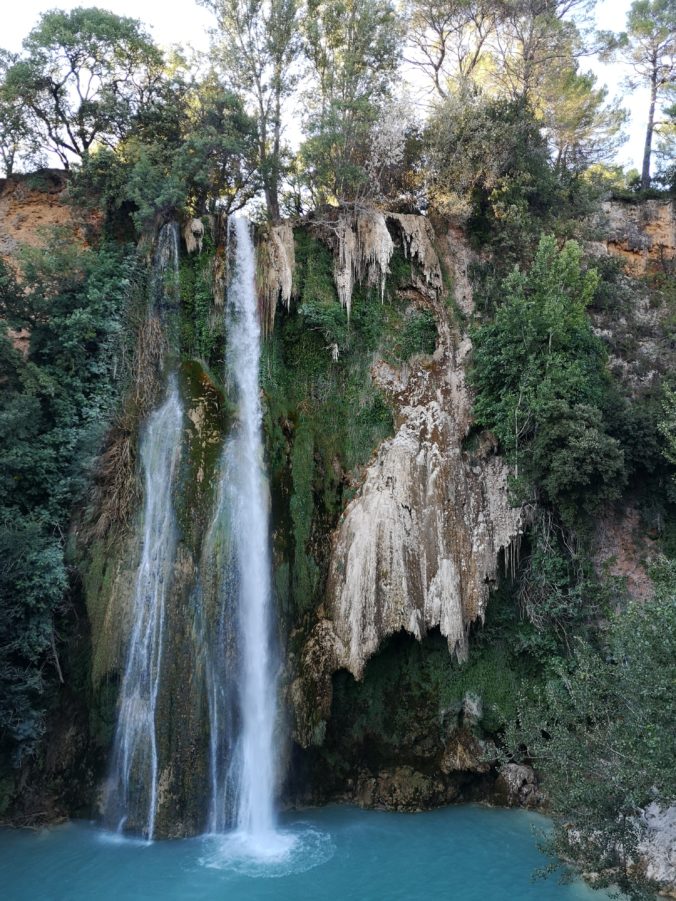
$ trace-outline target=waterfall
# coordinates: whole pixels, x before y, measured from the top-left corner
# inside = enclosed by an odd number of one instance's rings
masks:
[[[151,288],[153,306],[165,319],[167,311],[175,309],[179,302],[180,296],[179,287],[180,235],[178,223],[170,222],[162,226],[158,235],[153,261]]]
[[[232,559],[224,566],[222,603],[236,620],[236,714],[228,719],[238,725],[237,743],[227,767],[223,767],[222,745],[229,740],[221,724],[228,711],[224,695],[218,704],[214,692],[225,691],[223,684],[214,688],[210,705],[212,737],[212,830],[219,832],[234,824],[238,838],[255,854],[264,854],[276,848],[274,804],[275,774],[274,734],[276,714],[276,684],[271,645],[271,570],[269,538],[267,482],[263,468],[262,415],[259,386],[260,334],[255,287],[255,255],[247,219],[235,218],[230,221],[228,236],[233,252],[225,315],[228,339],[226,376],[237,397],[238,418],[225,450],[222,471],[220,503],[230,525]],[[214,666],[216,674],[222,667]]]
[[[183,414],[176,378],[171,374],[164,403],[150,415],[142,436],[140,454],[145,488],[141,558],[136,575],[131,612],[131,629],[125,669],[121,685],[118,715],[104,818],[120,832],[129,827],[153,840],[158,798],[157,700],[161,677],[166,598],[171,580],[176,544],[176,533],[172,497],[172,488],[180,454]],[[170,222],[160,231],[154,260],[152,286],[153,304],[161,313],[175,302],[178,295],[178,226]]]
[[[170,580],[176,540],[171,491],[180,450],[182,411],[175,378],[171,377],[166,402],[151,415],[141,444],[141,456],[145,485],[145,500],[142,554],[136,577],[132,611],[133,621],[126,666],[122,684],[113,758],[111,813],[118,816],[118,830],[122,829],[128,821],[152,840],[157,806],[158,784],[158,762],[156,708],[161,672],[165,601]]]

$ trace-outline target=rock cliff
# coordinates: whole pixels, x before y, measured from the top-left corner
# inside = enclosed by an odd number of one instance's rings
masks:
[[[368,468],[356,497],[347,505],[331,538],[331,554],[323,614],[308,639],[292,694],[295,703],[298,740],[305,746],[322,736],[323,720],[331,714],[331,673],[344,668],[361,680],[366,663],[388,636],[404,630],[419,640],[437,626],[447,640],[450,653],[466,658],[469,626],[484,615],[491,585],[495,583],[499,557],[523,530],[524,512],[511,506],[508,495],[508,468],[492,451],[490,440],[478,442],[480,449],[472,454],[462,449],[471,426],[471,395],[464,376],[471,343],[452,325],[448,303],[442,289],[440,263],[433,245],[436,239],[424,217],[397,217],[393,220],[400,228],[405,251],[419,263],[409,291],[433,311],[439,334],[434,354],[398,368],[376,359],[371,369],[372,380],[389,399],[395,412],[395,435],[383,443]],[[466,254],[468,249],[449,233],[438,242],[450,264]],[[457,302],[468,303],[466,293]]]

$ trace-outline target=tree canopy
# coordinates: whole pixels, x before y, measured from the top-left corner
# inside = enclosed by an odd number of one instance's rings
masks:
[[[138,21],[94,7],[45,13],[24,42],[25,54],[6,71],[4,90],[7,97],[27,110],[44,147],[57,154],[66,169],[74,158],[81,158],[98,144],[110,146],[126,134],[134,117],[152,98],[162,72],[162,56]]]

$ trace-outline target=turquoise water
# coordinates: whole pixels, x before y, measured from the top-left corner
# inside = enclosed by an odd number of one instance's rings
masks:
[[[417,815],[396,814],[334,806],[283,817],[282,827],[292,846],[281,858],[255,863],[238,857],[235,842],[213,837],[148,844],[118,839],[89,824],[75,823],[37,833],[0,831],[0,895],[4,901],[156,901],[324,901],[433,901],[439,899],[462,901],[600,901],[607,897],[580,884],[560,885],[555,879],[532,881],[532,871],[543,863],[532,829],[547,825],[546,819],[526,812],[459,806]]]

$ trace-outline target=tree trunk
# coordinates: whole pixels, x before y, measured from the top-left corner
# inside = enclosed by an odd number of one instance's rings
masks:
[[[651,180],[650,171],[653,133],[657,91],[657,61],[655,58],[651,77],[650,100],[642,166],[641,183],[641,189],[649,189]]]

